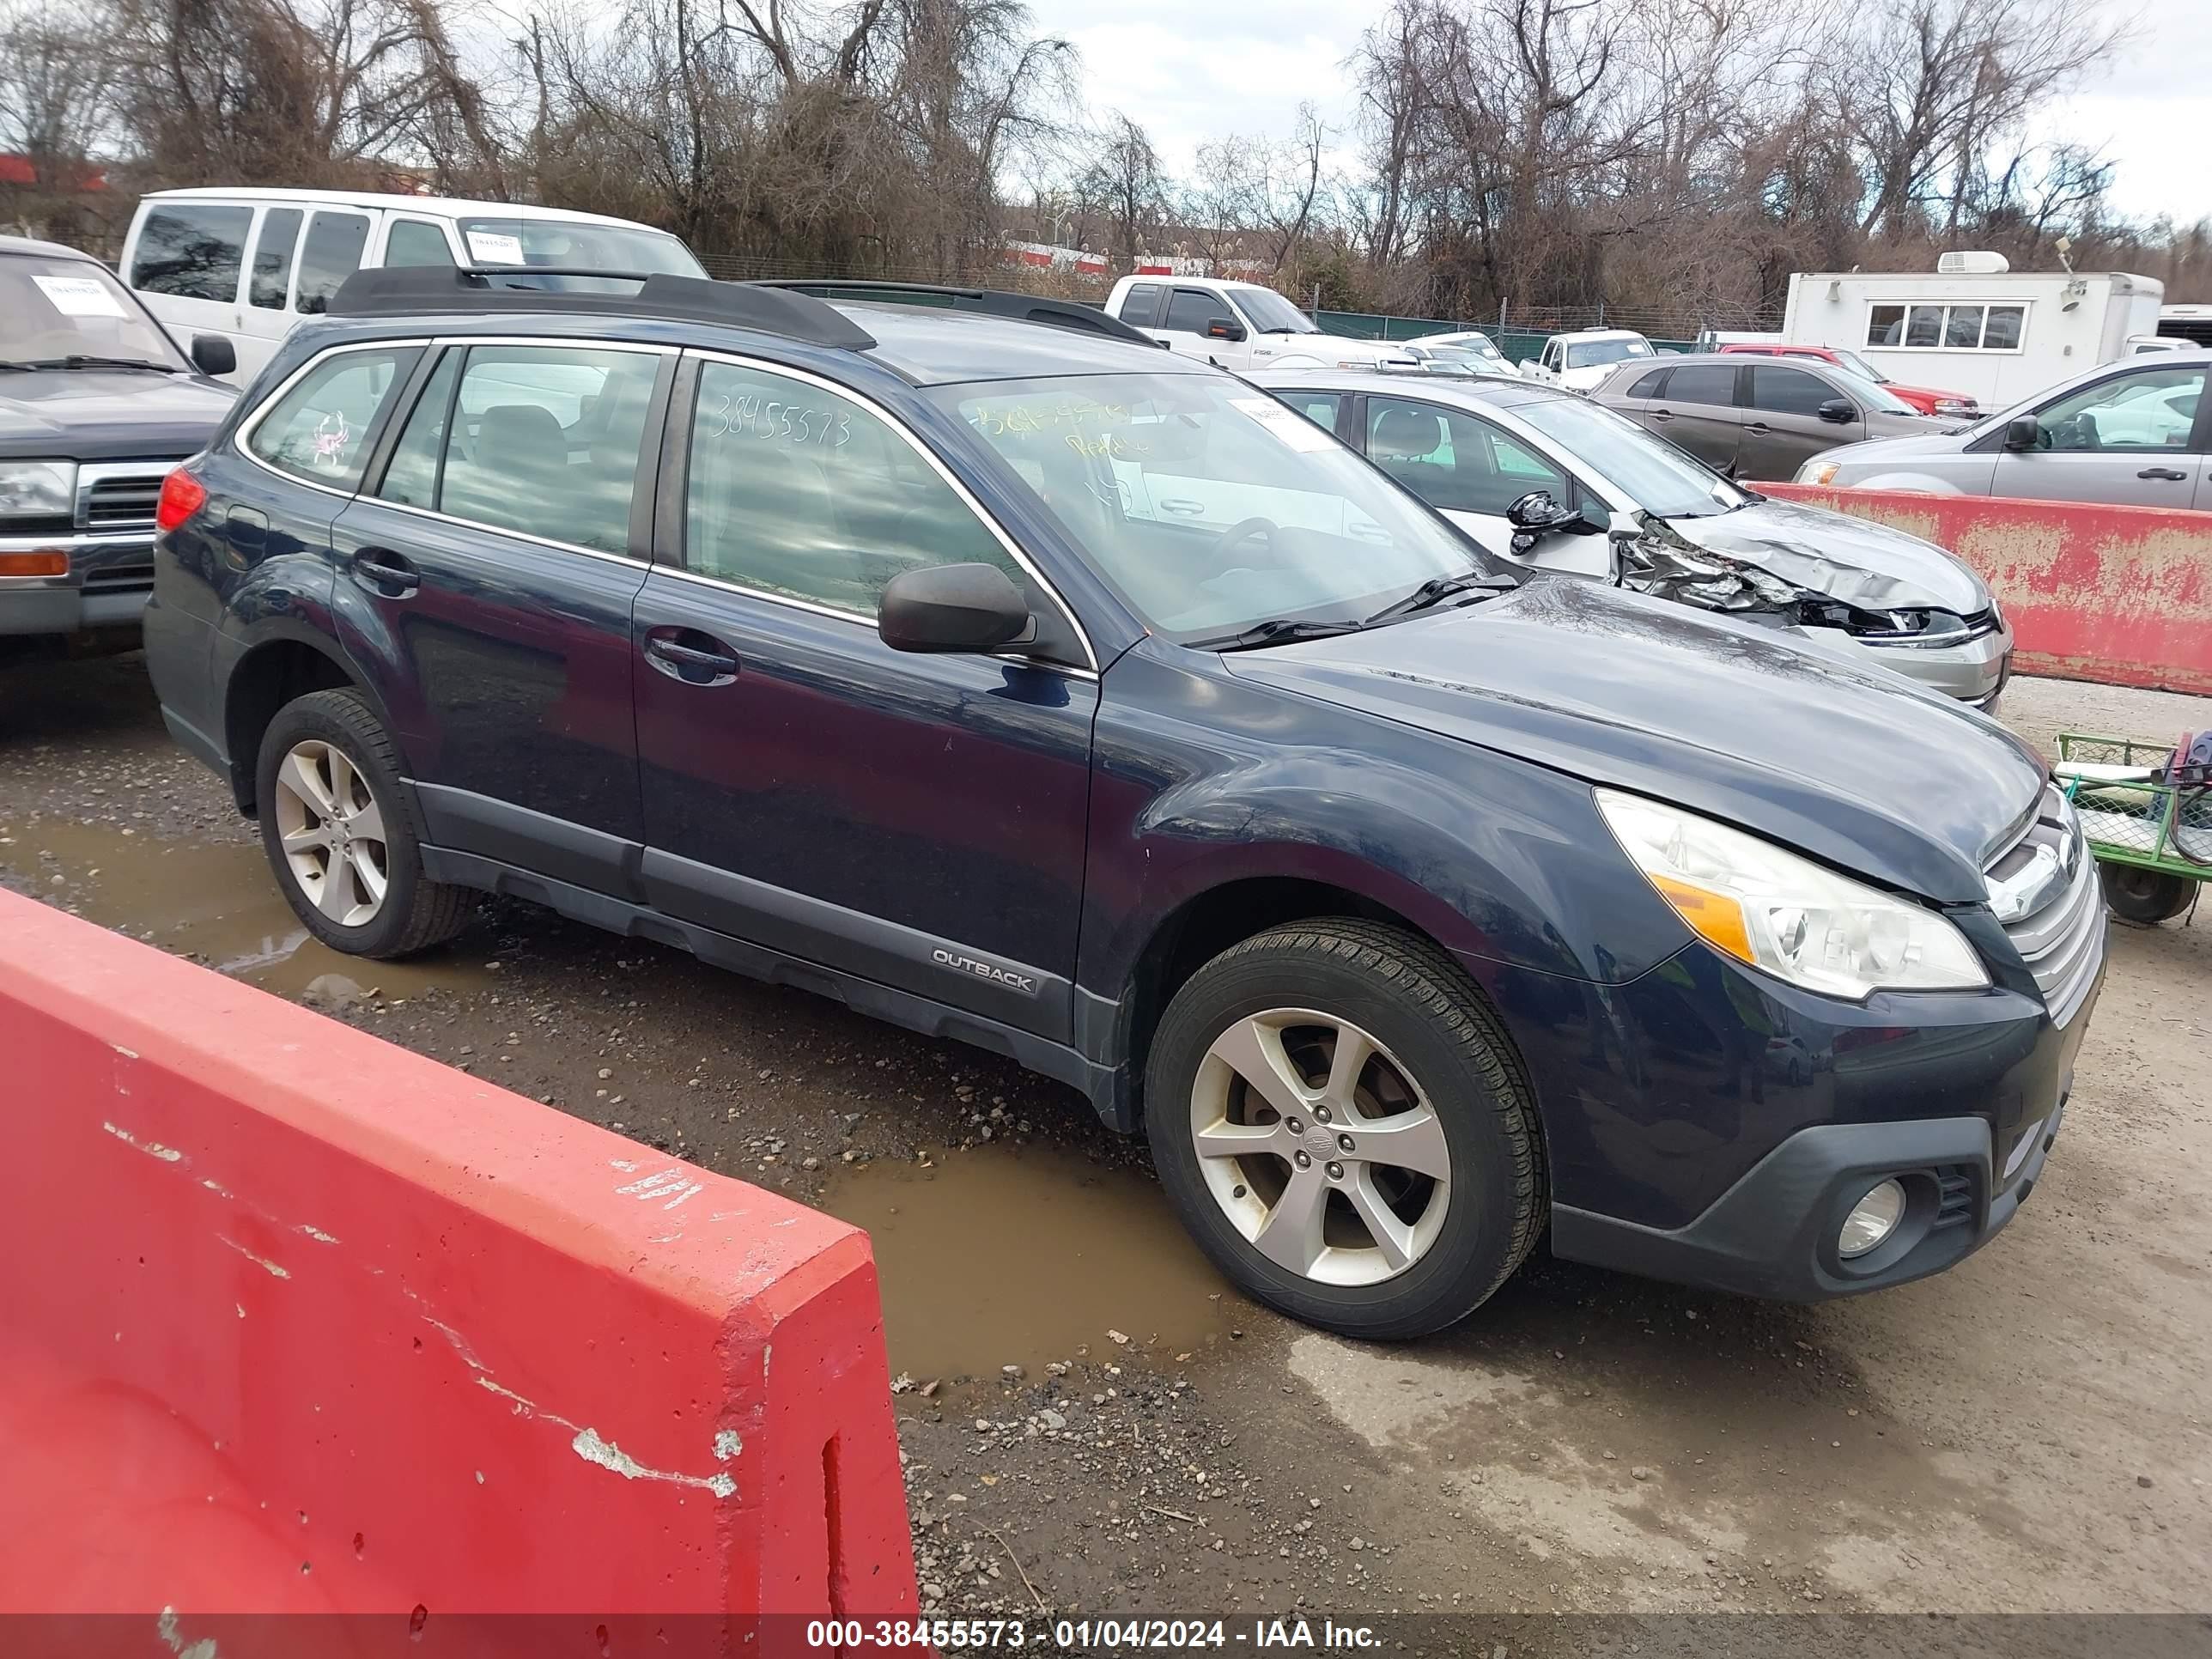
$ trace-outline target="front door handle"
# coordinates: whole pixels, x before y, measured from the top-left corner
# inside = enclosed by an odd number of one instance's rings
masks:
[[[411,594],[421,586],[420,572],[404,556],[380,548],[364,548],[355,555],[351,568],[356,581],[385,598],[401,598]]]
[[[733,683],[741,667],[738,659],[719,641],[693,629],[648,634],[642,648],[650,664],[661,672],[690,685],[716,686]],[[704,643],[685,643],[686,638]]]
[[[1744,430],[1755,434],[1765,434],[1771,429],[1766,423],[1762,422],[1747,423]]]
[[[2137,473],[2138,479],[2185,482],[2189,475],[2185,471],[2159,466],[2151,466]]]
[[[1202,514],[1205,509],[1202,503],[1184,498],[1164,498],[1158,503],[1164,510],[1182,516],[1197,516]]]

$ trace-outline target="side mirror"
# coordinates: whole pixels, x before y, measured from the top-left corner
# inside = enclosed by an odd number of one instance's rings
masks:
[[[1206,330],[1206,337],[1232,342],[1242,342],[1246,337],[1246,331],[1243,325],[1233,320],[1224,317],[1216,317],[1210,320]]]
[[[234,343],[225,336],[198,334],[193,337],[189,355],[195,366],[202,374],[210,377],[218,377],[236,372],[237,359]]]
[[[1590,523],[1577,509],[1562,506],[1546,490],[1534,490],[1516,499],[1507,508],[1506,518],[1516,530],[1532,534],[1560,532],[1570,533],[1593,533],[1604,527]]]
[[[2040,447],[2043,432],[2040,422],[2033,415],[2023,415],[2014,418],[2007,424],[2003,441],[2004,450],[2014,452],[2032,450]]]
[[[998,566],[979,562],[943,565],[902,572],[886,584],[878,606],[878,636],[893,649],[921,653],[987,653],[1030,636],[1035,625],[1026,601],[1010,578]]]
[[[1820,404],[1816,412],[1820,421],[1845,425],[1858,420],[1858,412],[1855,404],[1847,398],[1838,398],[1827,400]]]

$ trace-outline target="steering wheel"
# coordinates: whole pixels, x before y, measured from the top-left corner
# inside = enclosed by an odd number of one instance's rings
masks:
[[[1271,520],[1255,516],[1242,520],[1221,533],[1209,551],[1209,556],[1220,557],[1241,543],[1263,532],[1271,538],[1279,532],[1280,527]]]

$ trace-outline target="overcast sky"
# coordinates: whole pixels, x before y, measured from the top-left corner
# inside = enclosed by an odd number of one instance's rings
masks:
[[[1120,109],[1146,127],[1170,167],[1182,170],[1198,144],[1227,132],[1286,134],[1299,101],[1311,100],[1346,143],[1355,110],[1342,64],[1384,0],[1030,0],[1038,27],[1071,39],[1084,54],[1087,96],[1096,112]],[[2083,92],[2054,109],[2039,138],[2088,143],[2118,162],[2114,205],[2131,218],[2168,213],[2184,223],[2212,215],[2212,188],[2203,159],[2208,95],[2212,97],[2212,7],[2199,0],[2154,0],[2159,14]],[[2101,0],[2115,16],[2139,12],[2139,0]]]

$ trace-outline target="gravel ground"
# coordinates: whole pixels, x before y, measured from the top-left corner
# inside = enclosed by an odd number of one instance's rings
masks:
[[[1602,1612],[1653,1619],[1644,1651],[1665,1650],[1664,1617],[1692,1611],[2212,1611],[2212,1438],[2203,1382],[2212,1361],[2212,1109],[2202,1085],[2212,1028],[2212,925],[2119,929],[2063,1138],[2033,1199],[1999,1241],[1948,1275],[1878,1296],[1814,1308],[1764,1306],[1537,1260],[1460,1331],[1409,1347],[1361,1347],[1295,1327],[1237,1298],[1182,1239],[1139,1147],[1103,1130],[1078,1097],[987,1054],[876,1025],[824,1000],[720,974],[670,950],[607,937],[524,905],[494,902],[453,947],[415,964],[364,963],[305,943],[218,782],[167,743],[136,655],[0,676],[0,882],[198,959],[661,1149],[815,1201],[869,1226],[878,1243],[921,1576],[944,1610],[1237,1614],[1466,1612],[1522,1616],[1498,1637],[1515,1652],[1576,1650],[1560,1614]],[[2048,749],[2059,728],[2167,735],[2212,724],[2208,701],[2026,679],[2008,690],[2004,718]],[[1424,1625],[1439,1650],[1470,1644]]]

